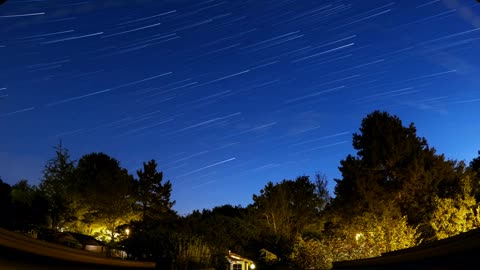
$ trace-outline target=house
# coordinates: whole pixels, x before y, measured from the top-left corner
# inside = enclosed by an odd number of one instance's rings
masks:
[[[230,250],[226,258],[229,263],[228,269],[226,270],[253,270],[255,269],[255,265],[252,261],[237,254],[233,253]]]
[[[56,243],[69,247],[79,249],[83,249],[83,247],[81,243],[74,237],[70,233],[64,232],[62,233],[57,233],[53,234],[49,240],[52,242]]]
[[[111,249],[110,252],[111,253],[110,256],[114,258],[116,258],[127,259],[128,255],[126,251],[118,249]]]
[[[68,232],[61,232],[63,233],[58,233],[53,236],[53,242],[61,244],[74,248],[85,250],[90,252],[99,253],[106,253],[106,246],[91,236],[78,233]]]

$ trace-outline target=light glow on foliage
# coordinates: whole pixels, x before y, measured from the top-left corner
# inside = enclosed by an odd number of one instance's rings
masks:
[[[455,198],[435,198],[435,205],[436,207],[431,220],[430,224],[435,231],[435,235],[437,239],[443,239],[480,227],[480,206],[471,194],[471,189],[470,180],[468,177],[463,180],[462,186],[463,192]]]

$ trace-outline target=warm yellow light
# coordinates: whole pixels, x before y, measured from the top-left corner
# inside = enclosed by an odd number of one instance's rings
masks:
[[[252,263],[250,266],[250,269],[253,270],[254,270],[256,266]]]
[[[130,232],[130,229],[127,228],[125,231],[127,235],[128,236]]]
[[[362,233],[358,233],[355,235],[355,239],[358,241],[363,235]]]

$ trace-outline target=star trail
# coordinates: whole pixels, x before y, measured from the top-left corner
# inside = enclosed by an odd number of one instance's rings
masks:
[[[340,160],[353,151],[351,144],[352,134],[358,131],[361,119],[373,110],[386,110],[401,117],[405,124],[415,122],[420,136],[425,136],[431,145],[451,159],[468,160],[474,157],[479,146],[477,135],[480,130],[480,92],[478,88],[480,77],[480,4],[470,0],[366,1],[344,0],[307,1],[299,0],[221,0],[191,1],[187,0],[87,1],[44,0],[34,1],[10,0],[0,6],[0,176],[11,184],[23,178],[38,184],[44,163],[54,154],[53,147],[61,140],[75,159],[89,152],[104,152],[116,158],[133,174],[145,160],[156,159],[166,178],[172,180],[175,209],[182,213],[227,203],[247,205],[266,182],[320,172],[326,175],[333,187]]]

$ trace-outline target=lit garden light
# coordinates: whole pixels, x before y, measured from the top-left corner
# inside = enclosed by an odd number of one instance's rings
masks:
[[[125,231],[128,237],[130,233],[130,229],[126,228],[128,229],[125,229]]]
[[[252,270],[254,270],[256,268],[255,264],[251,263],[253,264],[250,264],[249,268]]]

